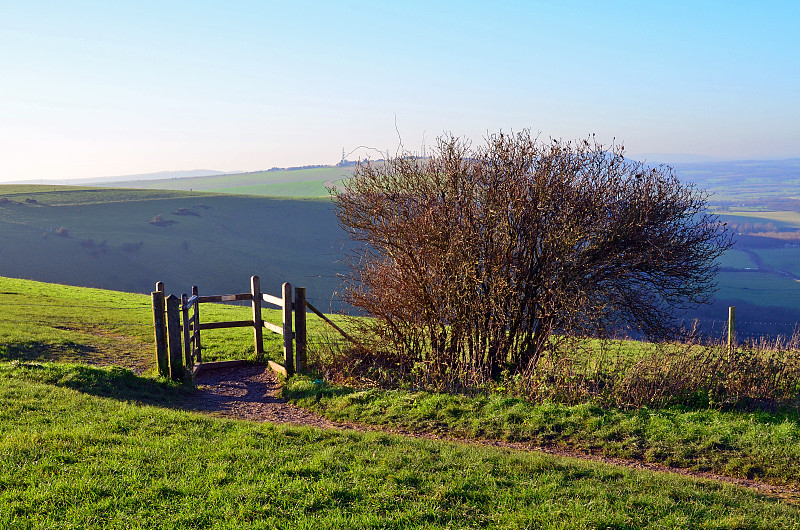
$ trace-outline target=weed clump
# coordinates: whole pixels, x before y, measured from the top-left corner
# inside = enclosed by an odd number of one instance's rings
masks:
[[[311,365],[327,380],[363,387],[400,388],[478,394],[501,394],[524,398],[535,403],[553,402],[567,404],[593,403],[601,406],[627,409],[681,406],[692,408],[727,410],[757,410],[800,409],[800,331],[791,337],[772,340],[760,339],[742,344],[731,351],[723,341],[700,341],[650,343],[624,339],[604,340],[581,338],[564,338],[554,343],[549,353],[535,366],[518,374],[506,369],[498,380],[486,380],[478,372],[467,378],[461,373],[452,372],[449,378],[433,377],[425,362],[397,363],[396,354],[387,354],[376,340],[363,340],[363,347],[332,341],[320,343],[319,356]]]

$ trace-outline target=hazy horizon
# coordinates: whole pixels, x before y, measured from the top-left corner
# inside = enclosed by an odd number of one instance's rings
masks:
[[[731,160],[800,158],[800,42],[794,37],[800,6],[793,2],[716,4],[681,1],[667,4],[574,2],[558,4],[516,1],[487,5],[458,2],[409,2],[385,5],[362,1],[277,3],[245,1],[235,5],[213,1],[190,7],[147,1],[127,4],[78,1],[65,4],[19,3],[5,7],[0,23],[0,60],[5,76],[0,88],[0,182],[103,178],[202,168],[230,172],[339,162],[343,149],[350,159],[431,148],[436,137],[446,132],[480,143],[487,134],[529,128],[545,137],[579,139],[594,134],[601,143],[623,143],[628,153]]]

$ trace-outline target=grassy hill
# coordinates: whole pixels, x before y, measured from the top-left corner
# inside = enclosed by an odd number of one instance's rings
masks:
[[[342,261],[348,242],[337,224],[329,198],[265,197],[258,194],[285,186],[285,193],[294,195],[314,187],[347,174],[352,168],[323,168],[144,182],[140,185],[183,187],[185,191],[160,189],[91,188],[58,186],[0,186],[0,275],[144,293],[151,291],[156,281],[165,281],[168,291],[179,294],[198,284],[201,293],[220,294],[247,291],[249,275],[260,275],[264,289],[276,295],[283,281],[307,288],[311,299],[318,307],[340,309],[334,293],[341,288],[336,275],[347,271]],[[722,258],[715,304],[685,315],[687,324],[697,317],[706,330],[723,334],[729,304],[738,307],[739,333],[758,335],[791,334],[800,317],[800,272],[800,241],[746,235],[740,236],[736,247]],[[723,221],[731,223],[772,223],[781,234],[795,234],[800,226],[797,212],[752,208],[719,210]],[[201,187],[228,191],[224,193],[197,191]],[[149,222],[161,215],[160,225]]]
[[[323,167],[292,169],[285,169],[215,176],[149,180],[119,181],[108,186],[158,190],[186,190],[266,196],[309,197],[329,197],[328,188],[334,186],[352,175],[353,167],[343,167],[327,166]]]
[[[800,528],[799,507],[730,485],[519,450],[352,431],[332,431],[220,419],[189,411],[194,390],[153,376],[149,367],[143,377],[119,366],[137,369],[152,363],[149,296],[0,278],[0,507],[0,527],[9,529],[70,528],[748,528]],[[341,417],[429,432],[477,433],[489,438],[553,442],[600,451],[703,469],[721,468],[735,476],[767,477],[778,483],[797,484],[798,420],[796,414],[719,412],[712,410],[610,410],[591,405],[536,405],[499,395],[471,397],[404,391],[352,391],[315,383],[313,378],[298,378],[291,388],[298,401]],[[242,356],[247,341],[235,335],[215,335],[218,358]],[[248,308],[208,305],[203,314],[234,317]]]
[[[7,529],[82,528],[138,529],[151,528],[427,528],[577,528],[797,528],[800,524],[799,508],[732,486],[533,453],[352,431],[333,431],[218,419],[179,410],[188,395],[162,382],[133,378],[124,371],[81,368],[77,366],[0,363],[0,526]],[[128,391],[115,391],[125,382],[131,383]],[[109,383],[98,388],[96,380]],[[145,397],[137,388],[151,392]]]
[[[190,292],[191,285],[198,285],[202,294],[222,294],[248,291],[250,275],[260,275],[264,291],[277,295],[284,281],[308,288],[309,298],[320,307],[329,307],[332,294],[338,287],[336,274],[342,271],[343,232],[338,228],[329,200],[287,199],[194,192],[43,186],[0,186],[0,275],[144,293],[152,291],[156,281],[165,281],[168,293]]]

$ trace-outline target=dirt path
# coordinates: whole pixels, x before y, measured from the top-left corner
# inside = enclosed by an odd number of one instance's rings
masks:
[[[495,440],[469,440],[362,424],[333,422],[319,415],[291,404],[281,397],[281,384],[279,379],[267,366],[245,365],[201,372],[196,379],[199,395],[190,409],[221,417],[327,428],[382,432],[420,438],[441,440],[469,444],[476,444],[527,451],[539,451],[553,455],[603,463],[635,469],[683,475],[688,477],[718,481],[748,488],[768,496],[780,498],[792,504],[800,504],[800,489],[774,485],[757,481],[636,461],[583,453],[555,446],[539,446],[531,444],[506,442]]]

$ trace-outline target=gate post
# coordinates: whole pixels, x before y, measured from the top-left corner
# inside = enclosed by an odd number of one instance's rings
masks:
[[[161,289],[151,292],[153,313],[156,356],[156,361],[159,374],[165,377],[169,377],[169,360],[167,346],[167,332],[165,316],[165,302],[164,293]]]
[[[193,355],[197,363],[202,363],[201,344],[199,325],[199,308],[200,304],[196,302],[193,308],[193,316],[192,316],[194,344]],[[198,286],[192,286],[192,296],[194,297],[198,296]]]
[[[292,315],[292,288],[291,284],[287,282],[282,284],[283,296],[283,342],[284,364],[287,374],[287,376],[291,376],[294,372],[293,346]]]
[[[181,314],[183,338],[184,363],[187,370],[191,370],[193,366],[190,336],[190,328],[189,313],[187,305],[188,295],[182,293],[181,300]]]
[[[180,299],[174,295],[170,295],[166,298],[167,314],[167,327],[169,354],[169,374],[172,380],[180,381],[184,381],[183,364],[183,353],[181,343],[181,337],[182,331],[180,323]]]
[[[295,356],[295,368],[296,372],[301,373],[307,369],[307,339],[306,316],[306,289],[303,287],[296,287],[295,292],[294,308],[295,316],[295,345],[296,349]]]
[[[264,354],[263,341],[263,324],[261,312],[262,293],[260,287],[260,278],[254,274],[251,278],[252,311],[253,315],[254,335],[254,341],[256,357],[257,362],[263,361]]]

